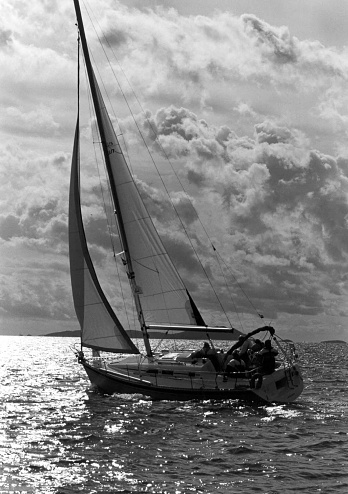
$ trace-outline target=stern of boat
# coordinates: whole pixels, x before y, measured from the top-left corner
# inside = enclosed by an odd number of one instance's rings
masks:
[[[263,400],[269,402],[286,403],[290,403],[296,400],[301,394],[304,388],[303,379],[298,364],[292,364],[294,365],[279,368],[273,373],[269,375],[265,375],[255,381],[253,389],[253,393]]]

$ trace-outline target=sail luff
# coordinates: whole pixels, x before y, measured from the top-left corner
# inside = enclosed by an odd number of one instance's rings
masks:
[[[91,348],[118,353],[140,353],[125,331],[121,323],[114,313],[101,288],[90,257],[85,236],[81,212],[79,168],[79,120],[77,119],[72,159],[69,200],[69,250],[71,281],[75,310],[81,329],[81,345]]]

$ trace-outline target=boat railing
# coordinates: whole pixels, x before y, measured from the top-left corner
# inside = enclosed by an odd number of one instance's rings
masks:
[[[183,379],[189,379],[189,387],[193,390],[210,388],[213,385],[216,389],[233,388],[235,389],[249,387],[255,375],[259,372],[259,368],[249,368],[244,371],[226,372],[225,365],[215,371],[210,366],[208,370],[202,358],[202,366],[195,368],[186,368],[187,359],[178,359],[181,361],[175,361],[172,354],[168,352],[167,357],[162,360],[155,359],[157,364],[163,365],[146,366],[145,369],[141,364],[147,357],[141,354],[136,366],[127,364],[119,367],[118,362],[124,360],[125,356],[120,354],[104,354],[103,356],[91,355],[85,357],[82,352],[76,352],[77,357],[81,363],[86,363],[97,369],[101,369],[127,381],[141,381],[145,384],[161,387],[166,385],[164,383],[172,380],[177,382]],[[285,372],[285,378],[291,377],[290,369],[294,364],[297,358],[297,355],[294,344],[286,341],[280,344],[274,337],[274,342],[279,350],[276,360],[276,370],[282,368]],[[166,369],[165,366],[171,363],[175,364],[175,369]]]
[[[210,370],[202,368],[197,368],[197,370],[188,369],[186,373],[183,370],[183,366],[179,365],[177,371],[173,369],[167,369],[160,365],[156,367],[144,369],[139,365],[137,368],[137,375],[134,374],[135,366],[125,365],[118,369],[117,364],[113,366],[105,360],[96,357],[89,359],[90,364],[119,376],[126,380],[131,381],[137,380],[149,384],[149,378],[151,377],[153,385],[160,387],[164,386],[163,381],[173,380],[178,381],[189,378],[190,382],[190,386],[192,390],[210,388],[213,381],[215,389],[222,389],[225,387],[223,383],[228,380],[230,386],[235,388],[244,387],[248,384],[251,375],[250,371],[230,373],[225,380],[225,371],[222,369],[218,371],[214,372]],[[107,359],[111,360],[115,363],[115,359]]]
[[[279,357],[282,357],[282,362],[284,363],[288,363],[289,365],[293,365],[298,359],[298,354],[296,350],[295,345],[292,341],[286,341],[282,340],[281,344],[278,338],[274,337],[273,336],[273,340],[277,346],[279,350]]]

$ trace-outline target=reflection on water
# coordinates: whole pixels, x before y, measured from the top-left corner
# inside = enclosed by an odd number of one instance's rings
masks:
[[[302,344],[299,348],[306,385],[304,393],[295,404],[255,407],[236,401],[214,402],[153,402],[140,396],[101,396],[92,391],[83,370],[76,362],[70,347],[75,340],[68,338],[18,337],[3,337],[1,341],[0,363],[1,389],[0,492],[55,493],[127,493],[138,492],[161,493],[260,493],[315,492],[335,493],[348,491],[347,456],[348,439],[347,408],[348,346],[340,344]]]

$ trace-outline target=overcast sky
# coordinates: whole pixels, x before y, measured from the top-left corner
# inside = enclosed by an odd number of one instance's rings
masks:
[[[226,1],[184,0],[161,1],[161,7],[156,0],[89,0],[88,4],[146,113],[146,117],[136,108],[139,125],[144,127],[149,147],[153,146],[149,123],[156,129],[161,143],[200,216],[210,240],[205,239],[186,195],[176,189],[173,200],[185,217],[185,225],[197,235],[195,242],[204,266],[219,288],[225,276],[230,286],[230,295],[224,294],[224,305],[230,296],[230,321],[240,329],[251,330],[261,322],[249,317],[254,308],[278,329],[279,335],[299,341],[348,340],[348,224],[348,49],[347,45],[348,5],[347,0],[230,0]],[[0,135],[0,334],[38,334],[78,328],[72,303],[69,275],[67,236],[68,182],[76,113],[76,63],[77,57],[75,17],[72,0],[5,0],[0,3]],[[117,111],[129,148],[135,150],[134,169],[144,195],[157,199],[151,210],[166,242],[206,319],[220,323],[208,289],[197,270],[198,263],[187,251],[187,242],[181,234],[174,234],[172,219],[167,216],[168,205],[148,161],[139,159],[138,144],[123,105]],[[89,240],[104,287],[116,308],[121,307],[118,294],[113,290],[105,225],[101,219],[102,206],[94,204],[97,184],[88,167],[84,184],[84,213]],[[110,70],[99,59],[96,35],[85,14],[88,40],[110,93],[117,98],[120,90],[112,87]],[[218,272],[219,263],[208,261],[211,241],[218,250],[225,275]],[[85,120],[83,139],[90,132]],[[167,170],[167,184],[174,185]],[[126,84],[123,91],[132,95]]]

